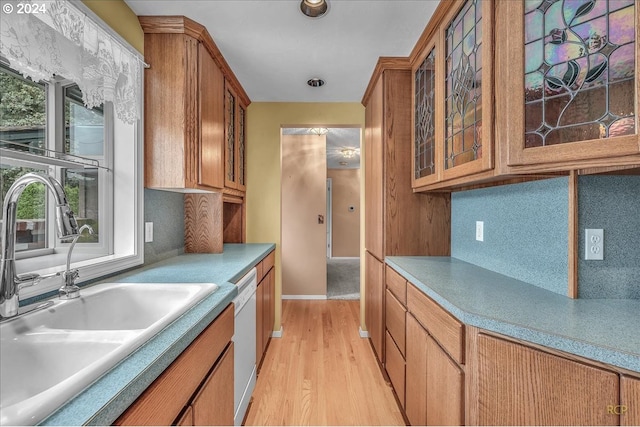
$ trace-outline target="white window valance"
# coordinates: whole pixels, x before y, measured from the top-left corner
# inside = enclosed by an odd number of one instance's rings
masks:
[[[117,118],[132,125],[141,115],[141,78],[142,58],[132,52],[105,30],[99,24],[68,0],[23,0],[21,11],[18,4],[5,2],[0,17],[0,54],[9,62],[11,67],[35,81],[49,80],[55,76],[60,76],[75,82],[83,93],[83,101],[88,108],[96,107],[108,100],[113,103]],[[6,8],[9,3],[13,6],[11,12]],[[36,7],[39,13],[33,13]]]

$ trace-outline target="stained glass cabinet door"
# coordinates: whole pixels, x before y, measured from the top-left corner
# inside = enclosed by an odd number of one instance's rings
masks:
[[[444,110],[436,123],[444,128],[440,160],[442,168],[441,180],[445,181],[493,169],[493,31],[494,1],[488,0],[456,1],[443,21],[438,34],[442,54],[436,56],[443,64],[444,80],[443,84]]]
[[[412,70],[413,115],[412,120],[412,152],[413,164],[412,187],[414,188],[435,183],[440,179],[443,163],[437,159],[442,159],[442,144],[436,143],[443,140],[443,126],[437,126],[437,117],[441,117],[443,109],[442,94],[443,87],[442,80],[443,71],[441,66],[443,61],[437,61],[437,55],[441,50],[440,45],[436,46],[438,40],[434,38],[427,45],[422,54],[418,58]]]
[[[577,168],[584,165],[595,166],[638,163],[640,150],[638,134],[638,97],[640,90],[637,70],[639,51],[637,42],[640,4],[633,0],[528,0],[498,2],[498,31],[501,35],[496,73],[497,121],[506,125],[497,130],[500,143],[507,144],[507,166],[546,165],[555,164],[557,169]]]

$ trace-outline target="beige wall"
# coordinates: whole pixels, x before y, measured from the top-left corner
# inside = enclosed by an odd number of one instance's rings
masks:
[[[281,127],[291,127],[311,125],[328,125],[337,127],[356,126],[364,129],[365,109],[361,103],[277,103],[255,102],[249,106],[247,114],[247,242],[276,242],[276,313],[275,328],[279,330],[281,322],[281,266],[280,262],[281,252],[281,219],[280,215],[281,195],[280,145]],[[364,302],[361,298],[361,319],[364,318]],[[361,283],[364,283],[363,273],[361,269]],[[364,246],[361,238],[360,248]],[[361,225],[365,222],[361,219]]]
[[[327,169],[327,178],[332,178],[332,257],[359,257],[360,251],[360,169]],[[355,206],[355,212],[349,212],[349,206]]]
[[[137,18],[135,14],[123,0],[83,0],[83,3],[110,26],[114,30],[140,52],[144,53],[144,34]]]

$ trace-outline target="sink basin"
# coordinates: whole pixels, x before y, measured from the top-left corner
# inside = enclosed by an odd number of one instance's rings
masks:
[[[0,324],[0,425],[33,425],[41,421],[63,404],[97,379],[197,303],[217,289],[217,285],[209,283],[105,283],[81,290],[81,298],[70,300],[58,300],[50,307],[15,318]]]

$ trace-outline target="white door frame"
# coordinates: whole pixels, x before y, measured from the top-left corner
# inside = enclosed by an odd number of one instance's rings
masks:
[[[326,220],[327,234],[327,258],[333,258],[332,253],[332,178],[327,178],[327,194],[326,198],[327,202],[327,210],[326,214],[327,222]]]

